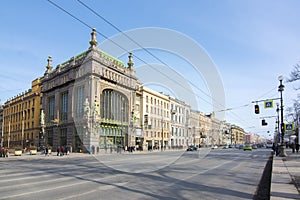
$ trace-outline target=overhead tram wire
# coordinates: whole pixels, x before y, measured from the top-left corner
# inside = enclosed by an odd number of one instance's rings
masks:
[[[92,26],[89,25],[72,14],[60,6],[51,1],[52,0],[46,0],[61,10],[66,13],[70,16],[86,26],[87,27],[91,29],[92,29]],[[177,82],[178,81],[172,79],[166,74],[158,70],[150,64],[145,61],[137,56],[135,56],[136,58],[145,64],[149,66],[153,69],[167,78],[176,84],[180,86],[184,89],[188,89],[181,85]],[[135,41],[127,35],[129,38],[139,46],[159,61],[165,65],[171,67],[153,54],[151,52],[140,45]],[[223,105],[206,93],[196,85],[189,81],[189,83],[199,90],[204,94],[210,98],[221,106],[224,107],[224,105]],[[120,48],[125,51],[129,51],[127,50],[117,43],[113,41],[109,38],[103,34],[98,31],[96,31],[98,34],[107,39]],[[202,97],[197,94],[194,94],[198,97],[210,105],[212,105],[213,104]],[[107,20],[104,20],[107,22],[123,34],[127,34],[124,33],[119,29]],[[244,121],[240,119],[238,115],[237,115],[231,111],[231,113],[233,113],[238,121]],[[101,18],[105,19],[105,18],[101,16],[100,19]],[[97,12],[97,16],[100,16]],[[95,11],[92,13],[96,13]],[[84,6],[87,7],[87,5]],[[91,10],[93,9],[88,9]]]
[[[154,58],[164,65],[169,67],[170,68],[171,68],[168,64],[155,55],[150,51],[146,48],[145,48],[140,44],[129,36],[124,32],[112,23],[97,12],[89,6],[80,0],[77,0],[78,2],[94,14],[111,26],[126,37],[128,39],[138,46]],[[219,102],[213,98],[208,94],[192,82],[188,80],[189,83],[200,91],[205,95],[210,98],[215,102],[219,104],[221,107],[225,107],[225,105],[223,105]],[[168,76],[169,75],[163,73],[163,72],[156,70],[156,68],[152,66],[147,63],[144,64],[150,65],[149,66],[165,76],[170,80],[172,79]],[[178,84],[178,82],[174,80],[171,81],[176,82],[174,83]],[[205,101],[205,102],[209,103],[206,101]],[[200,98],[203,100],[201,97]]]
[[[46,0],[50,3],[73,18],[90,29],[94,28],[88,24],[74,15],[69,12],[68,11],[57,4],[50,0]],[[145,64],[149,66],[153,69],[167,78],[176,84],[180,86],[184,89],[188,89],[181,85],[177,82],[178,81],[172,79],[166,74],[158,70],[153,66],[137,56],[134,57],[136,58]],[[156,56],[148,50],[143,47],[127,35],[127,38],[128,36],[130,40],[131,40],[144,50],[163,64],[170,67],[170,66]],[[219,104],[219,106],[226,107],[220,103],[193,83],[189,81],[189,83],[199,90],[200,91],[205,95],[210,98],[215,102]],[[96,30],[97,33],[106,39],[110,41],[121,49],[127,52],[128,50],[123,47],[117,43],[112,40],[108,37],[100,32]],[[202,97],[197,94],[194,94],[198,97],[210,105],[212,105],[213,104]],[[123,34],[126,34],[122,32],[122,31],[107,20],[104,21],[111,25]],[[240,119],[238,115],[237,115],[231,111],[237,118],[235,118],[239,121],[244,121]],[[106,19],[98,14],[96,15],[100,17],[102,19]],[[87,7],[86,3],[85,6],[86,7]],[[96,13],[95,11],[92,13]],[[82,3],[81,0],[80,3]],[[93,9],[88,9],[91,10]]]
[[[166,66],[170,67],[169,65],[152,53],[152,52],[145,48],[133,39],[120,29],[108,20],[93,9],[89,6],[80,0],[77,0],[78,2],[94,14],[100,18],[104,21],[122,34],[128,39],[141,48],[161,63],[165,65]],[[192,82],[188,80],[189,83],[205,95],[221,106],[222,108],[226,106],[224,105],[223,105],[219,102],[213,98]],[[239,116],[231,110],[236,109],[242,107],[246,107],[252,104],[250,103],[228,110],[231,114],[235,116],[238,121],[243,121],[241,122],[248,123],[244,120],[241,120]],[[178,82],[173,80],[168,76],[162,72],[157,70],[157,69],[152,66],[148,64],[149,66],[161,74],[162,74],[168,78],[170,80],[171,80],[177,84],[178,84]],[[199,97],[203,100],[204,100],[203,98],[196,94]],[[205,102],[209,103],[211,106],[212,104],[208,102],[205,100]],[[226,109],[223,111],[227,111]]]
[[[69,12],[68,11],[57,4],[50,0],[46,0],[50,3],[73,18],[81,23],[90,29],[94,28],[88,24],[74,15]],[[182,87],[183,89],[188,90],[188,88],[186,88],[182,85],[178,83],[178,81],[172,79],[166,74],[160,71],[153,66],[137,56],[134,57],[136,58],[148,66],[149,66],[153,69],[167,78],[176,84]],[[123,47],[109,38],[109,37],[96,30],[97,33],[117,46],[121,49],[127,52],[129,51]],[[203,100],[205,102],[209,104],[210,105],[212,105],[211,102],[208,101],[202,97],[196,94],[196,96]],[[204,93],[201,89],[197,87],[200,90],[206,95],[209,97],[210,97],[209,95]],[[168,66],[166,63],[162,63],[164,64]],[[149,52],[148,49],[147,51]]]

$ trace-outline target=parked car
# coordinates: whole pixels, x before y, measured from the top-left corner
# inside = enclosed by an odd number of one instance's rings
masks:
[[[211,147],[213,148],[211,149],[218,149],[218,146],[216,145]]]
[[[187,151],[197,151],[198,148],[195,146],[189,146],[187,149]]]
[[[253,144],[252,147],[252,149],[257,149],[257,145]]]
[[[243,149],[245,152],[247,150],[252,151],[252,146],[250,144],[246,144]]]

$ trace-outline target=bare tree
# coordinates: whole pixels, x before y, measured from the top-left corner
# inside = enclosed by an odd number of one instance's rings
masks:
[[[286,119],[292,119],[293,123],[294,121],[296,125],[298,125],[300,121],[300,95],[297,96],[299,97],[295,100],[294,101],[293,107],[287,107],[286,111],[287,111]]]
[[[294,82],[300,80],[300,65],[298,64],[297,63],[294,67],[294,68],[290,74],[290,78],[286,81],[290,82]]]

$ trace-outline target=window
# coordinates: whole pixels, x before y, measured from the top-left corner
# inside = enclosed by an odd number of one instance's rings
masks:
[[[84,113],[84,88],[83,86],[76,88],[76,98],[75,105],[76,107],[75,106],[76,117],[82,117]]]
[[[61,115],[61,120],[64,121],[68,119],[68,92],[64,92],[66,93],[62,93],[61,98],[61,107],[60,111]]]
[[[48,102],[48,106],[49,118],[50,122],[52,120],[54,120],[55,106],[55,97],[53,96],[54,97],[49,97]]]
[[[105,119],[114,120],[116,120],[122,122],[128,122],[129,118],[127,117],[129,116],[128,109],[128,101],[127,97],[123,94],[114,90],[104,90],[102,91],[101,104],[101,117]]]

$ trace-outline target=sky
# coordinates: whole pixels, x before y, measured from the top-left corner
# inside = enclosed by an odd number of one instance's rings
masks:
[[[108,1],[81,0],[122,31],[153,27],[176,31],[189,38],[202,47],[214,64],[220,76],[224,88],[225,98],[225,108],[214,112],[224,112],[226,121],[240,126],[250,133],[257,133],[265,137],[271,137],[275,129],[275,117],[265,118],[269,126],[261,127],[261,118],[276,115],[275,109],[264,109],[262,102],[260,105],[261,115],[254,114],[254,105],[250,102],[259,100],[279,97],[278,88],[279,83],[278,76],[282,75],[287,78],[295,65],[300,62],[300,28],[299,24],[300,14],[300,2],[296,0],[281,1],[277,0],[222,0],[202,1],[197,0],[183,1],[156,0],[150,1],[127,0],[121,1],[114,0]],[[47,0],[29,0],[23,1],[11,0],[2,2],[0,12],[0,103],[4,103],[10,98],[30,88],[31,81],[44,75],[48,55],[52,55],[55,66],[88,49],[91,29],[57,8]],[[207,114],[212,111],[211,99],[206,96],[210,93],[203,76],[199,79],[184,60],[176,58],[171,54],[154,50],[150,51],[171,65],[177,73],[183,76],[203,91],[194,88],[199,104],[198,109]],[[117,36],[119,32],[87,9],[77,0],[60,1],[52,0],[56,4],[68,11],[91,27],[95,27],[98,32],[108,37]],[[284,83],[285,87],[284,96],[284,107],[290,107],[298,94],[294,89],[299,83]],[[141,50],[133,53],[148,63],[156,62],[148,53]],[[98,33],[97,39],[100,44],[105,41],[104,37]],[[137,68],[143,64],[136,59],[135,63]],[[126,55],[118,58],[127,63]]]

